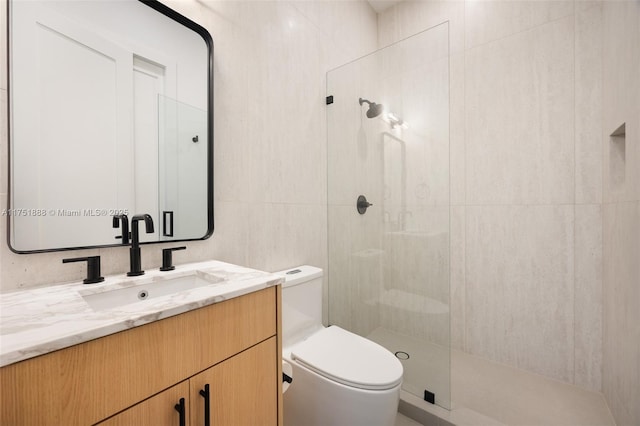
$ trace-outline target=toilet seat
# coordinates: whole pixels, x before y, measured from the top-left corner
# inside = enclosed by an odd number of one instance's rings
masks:
[[[390,352],[378,344],[347,331],[337,326],[330,326],[315,333],[306,340],[292,347],[291,358],[311,370],[331,380],[356,388],[371,390],[381,390],[390,389],[400,384],[402,380],[403,369],[399,360]]]

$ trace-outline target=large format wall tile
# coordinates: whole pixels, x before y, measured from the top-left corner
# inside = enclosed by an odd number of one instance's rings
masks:
[[[451,347],[460,350],[466,350],[466,292],[465,277],[466,243],[465,232],[466,206],[451,206],[450,233],[450,300],[451,342]]]
[[[525,204],[570,203],[574,198],[574,117],[573,84],[574,75],[573,58],[573,16],[467,51],[466,60],[465,100],[466,128],[466,198],[468,204],[504,203]]]
[[[640,424],[640,336],[640,198],[640,80],[640,51],[637,44],[640,39],[640,4],[636,1],[607,2],[602,3],[603,60],[603,128],[602,147],[603,161],[603,270],[604,304],[603,327],[603,366],[602,389],[617,424],[624,425]],[[611,132],[617,128],[625,122],[626,132],[625,137],[610,137]]]
[[[596,6],[577,13],[575,17],[575,148],[575,203],[600,203],[602,199],[602,162],[601,145],[602,123],[602,11],[600,7]]]
[[[603,378],[603,390],[617,423],[621,425],[636,425],[640,420],[640,362],[640,284],[640,201],[603,204],[603,223],[604,283]]]
[[[8,104],[7,91],[0,89],[0,174],[1,172],[0,181],[0,192],[6,192],[8,188],[9,170],[5,165],[9,165],[8,158],[9,153],[8,126]]]
[[[461,0],[437,0],[433,1],[407,1],[393,7],[382,13],[383,26],[379,28],[378,46],[383,47],[423,31],[434,27],[444,22],[448,22],[450,29],[449,35],[450,39],[449,49],[451,54],[462,53],[464,48],[464,16],[465,2]]]
[[[638,77],[640,71],[640,50],[637,45],[640,38],[640,4],[636,1],[619,1],[615,2],[603,2],[603,106],[603,196],[604,202],[628,201],[637,200],[640,193],[640,81]],[[626,132],[625,141],[609,136],[625,122]]]
[[[7,0],[1,0],[0,3],[0,89],[8,89],[7,74],[7,42],[6,38],[7,30],[7,9],[6,4]]]
[[[465,1],[465,45],[467,49],[530,29],[573,14],[574,10],[574,5],[572,1],[510,1],[478,0],[478,1]]]
[[[579,386],[596,391],[601,391],[602,379],[602,213],[600,204],[583,205],[577,204],[575,208],[575,241],[574,245],[575,261],[575,374],[573,382]]]
[[[573,206],[468,206],[466,222],[466,279],[467,291],[466,315],[468,352],[565,381],[573,379],[573,319],[574,315]]]
[[[450,112],[449,110],[450,124],[449,146],[450,152],[449,162],[450,172],[450,201],[452,205],[464,205],[466,198],[466,182],[465,177],[466,173],[465,156],[465,81],[465,58],[464,54],[455,54],[450,57]]]

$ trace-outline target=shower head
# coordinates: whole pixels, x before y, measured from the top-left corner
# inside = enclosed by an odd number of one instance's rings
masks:
[[[384,106],[383,105],[360,98],[359,101],[360,106],[364,103],[370,104],[369,105],[369,107],[366,113],[367,118],[374,118],[381,114],[384,110]]]

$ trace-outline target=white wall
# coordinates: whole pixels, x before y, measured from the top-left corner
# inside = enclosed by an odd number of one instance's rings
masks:
[[[325,75],[326,71],[374,50],[376,46],[376,15],[365,1],[316,2],[224,1],[217,2],[182,0],[166,3],[207,28],[214,40],[215,182],[215,230],[211,239],[187,244],[188,250],[173,256],[177,264],[212,258],[266,270],[277,270],[305,263],[326,267],[326,162]],[[119,248],[23,255],[13,254],[3,242],[0,249],[0,290],[4,291],[84,278],[85,266],[78,264],[61,264],[62,258],[89,255],[101,255],[104,274],[125,273],[128,269],[128,249]],[[0,108],[2,136],[0,140],[0,208],[6,208],[7,169],[6,70],[4,63],[0,67]],[[150,245],[142,248],[143,269],[160,267],[162,245]],[[0,57],[5,58],[5,19],[1,19],[3,27],[0,31]],[[0,240],[6,240],[6,225],[2,224]],[[2,1],[0,12],[4,18],[6,6]]]
[[[602,8],[598,2],[564,1],[468,1],[405,1],[384,12],[379,19],[379,46],[383,46],[444,21],[450,21],[451,59],[451,279],[452,343],[454,348],[598,391],[602,383],[602,162],[600,149],[602,82]]]

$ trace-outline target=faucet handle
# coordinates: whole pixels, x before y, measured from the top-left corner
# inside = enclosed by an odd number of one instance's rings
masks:
[[[168,248],[162,250],[162,266],[159,271],[170,271],[175,269],[175,266],[172,265],[172,252],[174,251],[187,249],[185,245],[180,247]]]
[[[62,263],[78,262],[85,261],[87,262],[87,278],[83,280],[83,284],[89,284],[103,282],[105,278],[101,276],[100,267],[100,256],[88,256],[90,257],[71,258],[63,259]]]
[[[114,215],[112,221],[112,227],[117,228],[121,226],[122,230],[121,231],[121,235],[114,237],[117,239],[122,239],[122,245],[128,245],[130,237],[128,216],[125,213],[120,215]],[[121,220],[123,222],[120,224]]]

